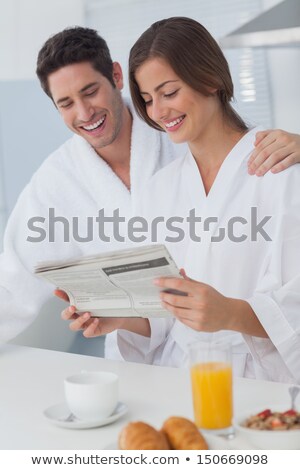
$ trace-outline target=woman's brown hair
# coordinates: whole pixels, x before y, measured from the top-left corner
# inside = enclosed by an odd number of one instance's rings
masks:
[[[162,131],[161,127],[148,117],[144,100],[140,94],[139,88],[135,78],[135,74],[138,68],[150,58],[158,57],[164,59],[181,79],[192,88],[206,96],[212,95],[210,88],[217,89],[217,93],[225,116],[233,127],[239,130],[244,131],[248,129],[245,123],[232,107],[230,103],[233,98],[233,83],[227,61],[216,41],[202,25],[193,19],[182,17],[174,17],[153,23],[138,39],[131,49],[129,59],[129,84],[134,107],[141,118],[153,128]]]

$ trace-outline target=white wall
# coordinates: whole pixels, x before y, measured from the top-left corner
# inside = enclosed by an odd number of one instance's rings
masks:
[[[47,38],[52,35],[68,26],[84,24],[84,0],[0,0],[0,79],[8,80],[13,79],[30,79],[35,78],[35,71],[36,59],[38,51]]]
[[[299,86],[300,68],[300,48],[294,49],[270,50],[268,54],[272,88],[272,94],[274,118],[274,125],[278,128],[283,128],[296,133],[300,133],[300,90]]]
[[[293,132],[300,133],[300,120],[299,116],[300,104],[300,90],[299,86],[300,68],[300,46],[292,48],[276,48],[268,49],[267,53],[270,72],[270,77],[274,118],[274,126],[278,128],[283,128]],[[277,0],[263,0],[265,10],[281,2]]]

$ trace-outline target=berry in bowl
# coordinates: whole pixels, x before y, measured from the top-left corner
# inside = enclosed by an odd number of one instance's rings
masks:
[[[279,449],[300,449],[300,413],[293,409],[282,411],[278,411],[274,406],[274,411],[268,408],[258,412],[246,413],[235,421],[235,426],[239,434],[257,448],[260,449]]]

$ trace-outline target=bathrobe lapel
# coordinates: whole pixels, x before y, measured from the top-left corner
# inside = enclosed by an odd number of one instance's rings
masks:
[[[191,203],[191,207],[195,207],[197,216],[201,218],[201,229],[197,231],[201,237],[201,242],[196,243],[191,242],[188,248],[186,258],[186,263],[189,267],[189,276],[196,277],[200,280],[206,274],[201,270],[201,266],[206,267],[210,254],[210,249],[212,245],[212,238],[218,235],[219,226],[222,226],[222,218],[231,198],[234,198],[239,188],[243,183],[243,178],[239,178],[239,172],[247,173],[247,159],[244,157],[252,152],[254,139],[258,128],[255,128],[250,131],[238,142],[225,159],[218,173],[210,192],[206,195],[201,177],[197,166],[195,160],[190,152],[187,153],[184,169],[184,175],[189,193]],[[218,217],[218,222],[211,222],[208,230],[204,230],[205,222],[210,217]]]

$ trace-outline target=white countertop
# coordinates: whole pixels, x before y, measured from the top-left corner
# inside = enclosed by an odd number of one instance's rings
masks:
[[[117,442],[118,434],[122,427],[129,421],[142,420],[160,429],[164,420],[173,415],[193,418],[190,383],[188,370],[112,361],[99,358],[11,345],[0,345],[0,449],[104,449]],[[129,413],[116,422],[104,427],[83,430],[65,429],[54,426],[43,416],[43,410],[51,405],[64,401],[63,382],[64,377],[83,370],[105,370],[117,373],[120,378],[120,401],[126,403],[129,409]],[[288,406],[288,385],[271,382],[243,379],[234,379],[234,401],[236,414],[245,409],[265,409],[272,398],[272,403],[286,401]],[[243,448],[241,438],[235,437],[237,448]]]

